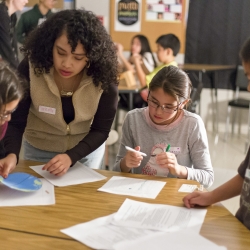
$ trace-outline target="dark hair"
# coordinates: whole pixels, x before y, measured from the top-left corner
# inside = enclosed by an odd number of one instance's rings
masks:
[[[49,73],[50,69],[53,65],[53,48],[55,40],[62,35],[63,31],[66,31],[68,40],[73,53],[79,41],[83,45],[86,52],[86,55],[90,63],[90,67],[86,69],[88,76],[92,76],[94,85],[97,86],[101,83],[102,90],[108,89],[111,84],[118,84],[117,76],[118,72],[118,64],[115,45],[99,20],[92,12],[84,10],[64,10],[54,14],[51,16],[37,28],[31,32],[21,50],[27,56],[28,56],[31,63],[34,67],[35,74],[40,75],[44,73]]]
[[[172,96],[181,102],[186,101],[184,100],[190,99],[190,94],[192,89],[192,85],[190,80],[187,74],[182,70],[177,67],[173,66],[169,66],[167,67],[163,67],[153,78],[149,85],[149,91],[153,91],[159,88],[162,88],[164,92]]]
[[[172,49],[173,53],[173,54],[175,57],[178,53],[180,49],[180,42],[178,38],[178,37],[173,34],[167,34],[159,37],[156,41],[156,43],[163,47],[165,49],[169,48]]]
[[[6,62],[2,61],[0,61],[0,111],[2,110],[3,106],[15,100],[21,99],[23,96],[23,91],[24,93],[23,87],[20,80],[14,70],[10,68],[10,67]]]
[[[141,44],[141,48],[140,55],[142,56],[145,55],[143,54],[147,52],[151,53],[154,63],[154,67],[157,67],[157,64],[154,57],[151,49],[150,46],[149,42],[146,36],[142,35],[136,35],[132,38],[132,42],[135,38],[138,38]]]
[[[248,38],[244,43],[240,51],[240,57],[243,62],[249,63],[250,61],[250,38]]]

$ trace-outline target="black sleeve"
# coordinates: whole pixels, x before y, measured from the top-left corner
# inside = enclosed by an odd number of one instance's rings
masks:
[[[90,131],[86,137],[77,145],[73,148],[67,151],[66,152],[72,160],[72,166],[77,161],[88,155],[104,143],[108,137],[115,115],[117,109],[118,99],[118,90],[117,86],[113,84],[109,88],[108,92],[103,92],[103,93],[100,99],[97,111],[94,117],[93,122],[91,126]]]
[[[18,64],[18,61],[15,49],[17,49],[12,46],[12,43],[13,39],[16,40],[15,37],[11,37],[10,27],[14,29],[14,24],[10,25],[11,20],[15,20],[15,16],[12,16],[12,18],[9,17],[7,12],[1,4],[0,7],[0,14],[1,18],[0,25],[0,56],[6,61],[10,63],[10,64],[13,68],[17,68]],[[12,33],[13,36],[15,36],[14,30]]]
[[[20,102],[16,111],[12,114],[11,121],[10,121],[4,138],[3,139],[5,151],[5,155],[12,153],[16,154],[18,160],[21,146],[22,138],[27,123],[27,119],[31,102],[29,84],[27,84],[29,81],[29,66],[27,58],[20,63],[20,64],[18,68],[18,71],[21,77],[23,77],[26,81],[24,84],[25,91],[25,95],[21,102]]]

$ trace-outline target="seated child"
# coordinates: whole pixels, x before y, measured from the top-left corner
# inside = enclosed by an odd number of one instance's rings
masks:
[[[211,186],[214,180],[214,175],[209,152],[206,131],[201,117],[196,114],[187,111],[183,109],[189,101],[192,85],[186,73],[180,69],[174,66],[168,66],[161,69],[153,78],[149,86],[149,92],[147,100],[148,107],[130,111],[127,115],[123,124],[121,142],[114,169],[115,171],[130,172],[131,170],[135,173],[142,174],[174,177],[191,180],[196,180],[206,187]],[[138,151],[144,152],[148,155],[144,158],[140,153],[127,151],[124,146],[128,146]],[[165,152],[169,144],[170,146],[169,152]]]
[[[133,64],[132,57],[136,56],[145,74],[152,72],[157,65],[152,52],[147,38],[143,35],[137,35],[132,38],[132,39],[130,51],[130,57],[127,61],[123,53],[123,48],[122,44],[117,43],[117,54],[119,59],[120,59],[123,66],[124,70],[130,70],[136,73],[136,72],[135,68]]]
[[[250,230],[250,168],[250,147],[245,158],[238,168],[238,174],[230,180],[214,190],[210,192],[194,192],[184,197],[183,201],[186,207],[190,208],[196,206],[194,205],[206,206],[228,199],[232,198],[240,194],[240,207],[236,214],[236,218],[240,221]],[[250,81],[250,37],[244,44],[241,50],[240,54],[242,61],[243,66],[247,77]]]
[[[23,95],[23,88],[17,76],[4,61],[0,61],[0,147],[1,145],[0,152],[0,175],[6,178],[7,176],[5,163],[14,155],[10,154],[6,157],[5,156],[2,140],[5,135],[8,126],[8,122],[9,122],[11,118],[11,114],[15,111],[19,102]]]
[[[148,87],[152,79],[157,73],[160,70],[164,67],[171,65],[176,66],[177,66],[177,62],[175,61],[175,57],[178,53],[180,49],[180,42],[178,38],[178,37],[173,34],[167,34],[161,36],[156,40],[157,46],[157,57],[160,63],[162,63],[162,64],[154,69],[151,73],[147,74],[145,74],[141,68],[140,58],[136,55],[132,56],[132,61],[134,62],[135,66],[141,86],[142,87]]]

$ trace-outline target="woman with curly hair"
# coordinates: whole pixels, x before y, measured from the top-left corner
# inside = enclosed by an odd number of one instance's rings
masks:
[[[92,168],[100,168],[105,150],[104,142],[107,138],[116,112],[118,95],[117,84],[117,60],[115,47],[110,37],[96,16],[91,12],[83,10],[64,10],[50,17],[36,29],[30,33],[22,49],[26,57],[20,64],[18,70],[30,83],[30,95],[19,105],[18,112],[14,115],[8,129],[4,140],[7,153],[14,155],[8,168],[17,163],[23,135],[24,159],[46,162],[44,169],[55,175],[60,176],[66,173],[70,166],[79,161]]]

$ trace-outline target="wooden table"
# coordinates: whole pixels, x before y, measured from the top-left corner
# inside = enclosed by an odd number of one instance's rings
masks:
[[[60,232],[60,230],[80,223],[86,222],[99,217],[108,215],[117,211],[127,197],[135,200],[158,204],[165,204],[179,206],[183,206],[182,199],[186,193],[179,193],[178,190],[182,184],[186,183],[193,184],[197,184],[197,182],[180,179],[175,179],[128,174],[101,170],[96,170],[108,178],[102,181],[65,187],[55,187],[56,205],[45,206],[0,207],[0,216],[1,220],[0,227],[6,237],[1,237],[1,244],[15,246],[16,242],[19,238],[22,244],[28,243],[26,249],[35,249],[32,242],[37,242],[36,249],[45,249],[41,246],[47,245],[52,246],[50,249],[78,249],[78,245],[80,244],[82,249],[89,249],[89,248],[71,239],[71,238]],[[250,232],[227,210],[222,205],[219,204],[209,207],[204,223],[201,230],[201,235],[217,244],[226,246],[230,249],[247,249],[250,245]],[[116,195],[97,191],[97,189],[103,185],[111,176],[126,176],[136,178],[140,178],[166,181],[167,183],[156,199],[150,199],[127,196]],[[27,172],[39,177],[40,176],[27,166],[40,165],[36,162],[21,161],[15,171],[18,172]],[[57,241],[60,247],[52,247]],[[12,249],[19,249],[13,247]],[[52,245],[50,243],[51,238]]]

